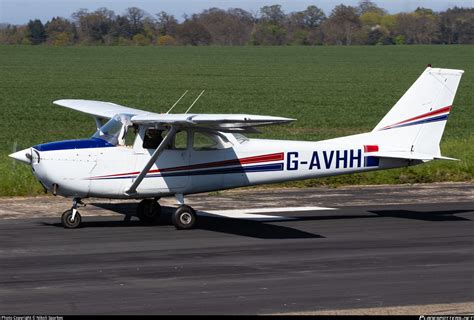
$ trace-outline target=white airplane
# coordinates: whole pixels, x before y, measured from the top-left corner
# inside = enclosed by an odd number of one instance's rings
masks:
[[[278,117],[240,114],[187,114],[176,114],[159,114],[121,106],[114,103],[84,100],[56,100],[55,104],[89,114],[95,118],[97,130],[91,138],[77,140],[59,141],[41,144],[13,153],[10,157],[31,165],[33,173],[45,188],[54,194],[73,198],[73,207],[62,214],[62,222],[65,228],[75,228],[81,225],[81,216],[77,208],[82,204],[81,199],[92,197],[123,199],[143,199],[137,207],[137,215],[142,221],[153,223],[159,219],[161,208],[158,201],[161,197],[175,196],[179,206],[172,216],[172,222],[177,229],[191,229],[198,219],[195,210],[183,203],[185,195],[246,186],[410,166],[438,159],[457,160],[441,156],[439,145],[463,71],[428,67],[408,90],[371,132],[320,141],[298,141],[250,139],[242,134],[258,132],[255,127],[292,122],[294,119]],[[181,100],[183,94],[170,110]],[[103,125],[103,119],[110,119]]]

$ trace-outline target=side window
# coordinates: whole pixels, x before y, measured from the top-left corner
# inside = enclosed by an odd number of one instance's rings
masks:
[[[146,132],[144,137],[143,146],[144,149],[156,149],[160,144],[163,140],[167,133],[167,130],[160,130],[153,128],[149,128]],[[187,148],[188,132],[185,130],[181,131],[178,131],[175,135],[173,142],[165,148],[167,149],[186,150]]]
[[[155,128],[148,128],[146,132],[144,137],[143,144],[143,148],[146,149],[156,149],[162,141],[163,139],[163,130],[153,129]]]
[[[187,148],[188,132],[184,130],[185,131],[178,131],[175,135],[174,140],[173,149],[178,150],[186,150]]]
[[[198,150],[211,150],[220,149],[220,145],[219,142],[216,137],[212,136],[212,135],[201,132],[194,132],[193,143],[193,149]]]

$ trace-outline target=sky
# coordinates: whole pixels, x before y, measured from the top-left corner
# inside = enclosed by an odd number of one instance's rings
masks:
[[[280,4],[285,12],[301,11],[311,4],[322,8],[327,16],[335,5],[342,4],[356,6],[360,0],[252,0],[134,0],[14,0],[0,0],[0,23],[25,24],[31,19],[37,18],[45,22],[56,16],[71,18],[71,14],[78,9],[83,8],[93,11],[101,7],[106,7],[118,14],[122,14],[127,7],[138,7],[153,15],[163,10],[174,15],[178,20],[182,20],[184,14],[190,15],[212,7],[224,9],[233,8],[241,8],[248,11],[257,13],[261,7],[267,5]],[[372,0],[379,6],[386,9],[389,13],[408,12],[414,10],[418,7],[427,7],[439,12],[455,6],[462,7],[474,7],[474,0]]]

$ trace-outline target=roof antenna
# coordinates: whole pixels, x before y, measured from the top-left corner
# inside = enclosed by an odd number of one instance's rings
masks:
[[[194,101],[191,105],[186,111],[185,114],[187,114],[193,106],[205,91],[204,89]]]
[[[178,103],[187,93],[190,90],[186,90],[182,96],[178,99],[166,113],[166,114],[170,114],[169,113]]]

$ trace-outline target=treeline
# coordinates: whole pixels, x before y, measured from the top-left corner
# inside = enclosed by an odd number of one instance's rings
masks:
[[[435,44],[474,44],[474,8],[461,8],[455,7],[442,12],[436,12],[427,8],[417,8],[414,12],[390,14],[370,0],[360,1],[357,7],[342,5],[336,6],[328,15],[316,6],[310,5],[304,11],[285,13],[279,5],[263,6],[256,15],[242,9],[236,8],[225,10],[213,8],[185,17],[181,24],[174,16],[162,11],[153,15],[135,7],[128,8],[121,16],[104,7],[92,12],[85,9],[81,9],[73,13],[71,20],[59,17],[54,18],[44,24],[39,19],[31,20],[27,24],[19,26],[7,25],[0,26],[0,44],[44,44],[60,46],[77,44],[90,45],[316,45]]]

